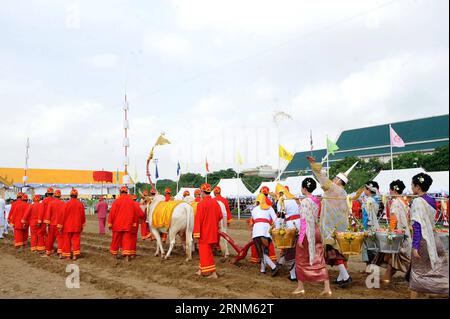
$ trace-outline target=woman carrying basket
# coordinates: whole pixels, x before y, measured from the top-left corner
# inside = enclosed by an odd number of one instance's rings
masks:
[[[301,202],[300,206],[301,220],[299,238],[296,247],[296,272],[298,283],[298,287],[292,294],[305,294],[304,286],[303,282],[324,282],[324,291],[320,294],[330,296],[332,295],[327,267],[324,256],[325,252],[322,242],[322,238],[318,223],[318,214],[320,206],[320,201],[315,197],[311,193],[316,189],[317,185],[313,178],[305,178],[302,183],[302,193],[306,198]]]
[[[410,266],[411,256],[411,234],[409,226],[408,214],[409,208],[408,204],[401,196],[406,187],[401,180],[395,180],[390,185],[390,193],[393,199],[390,205],[390,231],[400,230],[404,230],[406,237],[400,249],[400,252],[396,254],[388,254],[379,252],[373,261],[373,264],[380,266],[386,266],[387,268],[382,280],[382,282],[387,284],[391,282],[393,275],[398,271],[405,273],[407,272]]]

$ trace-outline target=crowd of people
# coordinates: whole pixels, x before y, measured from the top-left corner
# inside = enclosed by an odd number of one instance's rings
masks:
[[[289,268],[289,280],[298,282],[293,294],[305,295],[305,282],[321,282],[325,285],[322,295],[332,296],[332,283],[345,288],[353,283],[348,266],[348,256],[342,252],[336,238],[336,232],[348,232],[359,225],[364,232],[380,230],[381,217],[387,217],[390,231],[399,230],[406,235],[398,253],[376,252],[363,245],[360,259],[368,265],[366,272],[370,273],[370,266],[375,265],[387,268],[381,282],[388,284],[395,273],[401,272],[409,282],[412,299],[421,293],[448,294],[449,281],[448,272],[448,262],[442,241],[435,232],[437,201],[426,193],[433,182],[429,175],[421,173],[412,178],[411,189],[414,195],[409,202],[402,194],[406,188],[404,181],[396,180],[391,183],[389,201],[384,208],[377,182],[369,181],[352,197],[353,206],[344,188],[355,165],[344,173],[339,173],[332,181],[323,173],[321,164],[308,157],[314,175],[319,184],[312,178],[307,178],[302,181],[300,198],[296,198],[286,186],[278,185],[274,193],[265,186],[255,200],[242,200],[243,205],[251,206],[251,218],[249,222],[253,241],[251,261],[260,265],[260,272],[265,274],[268,267],[274,277],[284,265]],[[14,233],[14,245],[19,250],[23,250],[31,238],[30,250],[48,258],[56,253],[61,259],[77,259],[81,254],[80,240],[86,221],[84,205],[78,198],[77,190],[73,189],[67,202],[61,201],[61,191],[49,188],[43,199],[38,195],[34,196],[30,205],[27,194],[17,193],[17,200],[12,203],[0,201],[0,215],[6,218],[6,222],[1,223],[0,236],[12,229]],[[136,255],[139,227],[141,240],[154,239],[148,219],[150,203],[157,194],[155,189],[143,193],[139,203],[137,196],[128,194],[128,188],[124,185],[120,190],[120,196],[110,205],[101,197],[95,208],[98,217],[100,234],[104,235],[108,227],[112,233],[110,252],[115,258],[125,257],[130,262]],[[222,202],[227,211],[227,222],[231,224],[233,203],[222,197],[220,188],[204,183],[192,196],[187,190],[182,198],[191,204],[195,212],[193,236],[199,255],[199,266],[197,275],[209,278],[218,278],[213,252],[219,247],[219,224],[224,217],[218,202]],[[273,230],[295,230],[296,235],[292,247],[280,249],[277,257],[272,234]],[[338,277],[330,282],[328,266],[337,267],[339,271]],[[319,185],[325,191],[321,198],[311,195]],[[165,189],[164,201],[168,202],[173,200],[170,189]],[[447,219],[444,214],[439,214],[439,218]],[[163,241],[168,236],[164,232]]]
[[[351,169],[344,173],[340,173],[331,181],[322,171],[322,166],[311,157],[308,157],[313,173],[325,192],[321,199],[311,195],[317,186],[314,179],[306,178],[302,184],[302,200],[290,194],[289,189],[281,185],[271,197],[279,202],[274,206],[268,195],[268,190],[262,189],[262,194],[257,199],[258,207],[252,210],[253,236],[261,264],[261,272],[264,273],[267,265],[272,269],[272,274],[276,273],[280,264],[290,262],[290,279],[298,281],[298,287],[292,294],[305,294],[304,282],[324,282],[324,289],[321,295],[332,295],[327,266],[337,266],[340,274],[332,283],[345,287],[352,283],[352,278],[348,271],[348,258],[340,249],[335,232],[350,232],[359,224],[362,231],[380,231],[380,207],[381,201],[378,184],[370,180],[351,198],[362,202],[360,220],[353,216],[354,206],[348,203],[349,198],[344,188],[347,183]],[[409,283],[412,298],[416,298],[421,293],[448,294],[449,281],[448,272],[448,261],[443,243],[434,229],[436,222],[436,199],[426,194],[432,183],[431,177],[423,172],[411,178],[411,189],[414,195],[411,201],[407,202],[402,194],[406,187],[403,181],[397,180],[390,183],[389,220],[389,227],[392,232],[399,231],[406,235],[398,254],[370,251],[365,243],[362,248],[362,260],[368,266],[365,272],[371,274],[370,265],[387,267],[381,282],[388,284],[396,272],[403,272]],[[279,263],[275,264],[269,257],[272,240],[270,232],[272,223],[274,228],[295,228],[299,231],[293,248],[283,251]],[[296,225],[289,224],[297,221]]]

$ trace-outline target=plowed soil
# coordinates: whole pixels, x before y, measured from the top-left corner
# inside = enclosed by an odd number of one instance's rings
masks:
[[[172,298],[257,298],[325,298],[318,296],[323,288],[323,284],[306,284],[307,295],[299,297],[291,294],[297,285],[287,279],[288,269],[282,269],[277,277],[272,278],[269,273],[265,275],[259,273],[259,265],[252,264],[247,260],[235,265],[231,263],[234,251],[230,245],[231,257],[227,260],[220,256],[216,257],[219,279],[215,280],[198,277],[195,273],[198,268],[198,253],[194,254],[193,261],[186,262],[181,242],[177,244],[170,260],[164,260],[155,256],[155,241],[138,241],[138,257],[130,262],[123,260],[116,260],[109,254],[110,234],[103,236],[98,235],[98,225],[95,216],[88,216],[87,225],[82,235],[82,258],[76,261],[59,260],[56,256],[42,258],[39,254],[33,253],[28,248],[24,251],[16,251],[11,236],[0,240],[0,273],[2,277],[2,286],[0,290],[0,298]],[[392,284],[376,289],[368,289],[365,283],[367,275],[359,273],[366,267],[360,260],[360,256],[351,257],[349,265],[353,281],[351,287],[343,288],[333,287],[333,298],[360,299],[387,298],[392,299],[409,298],[408,286],[402,274],[396,275]],[[227,232],[241,247],[250,240],[251,234],[245,221],[234,221]],[[80,289],[66,289],[67,264],[78,264],[80,271]],[[331,280],[337,277],[337,269],[329,268]]]

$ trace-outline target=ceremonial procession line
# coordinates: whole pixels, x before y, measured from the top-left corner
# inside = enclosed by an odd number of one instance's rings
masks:
[[[252,230],[252,241],[238,252],[237,260],[242,260],[251,248],[251,262],[260,264],[260,273],[266,273],[268,267],[272,276],[276,276],[282,267],[288,267],[290,280],[299,283],[292,295],[306,295],[305,283],[318,282],[323,284],[322,296],[332,296],[332,283],[344,288],[351,285],[353,280],[348,271],[349,255],[361,255],[362,260],[367,266],[366,272],[370,273],[373,265],[387,268],[381,280],[385,285],[390,283],[395,273],[404,273],[412,298],[416,298],[422,293],[448,295],[448,230],[436,224],[436,200],[426,193],[433,181],[429,175],[422,173],[414,176],[410,182],[413,194],[411,204],[402,195],[406,187],[402,180],[392,181],[388,198],[389,222],[385,228],[379,217],[380,207],[383,203],[377,182],[369,181],[352,197],[348,196],[344,189],[354,165],[346,173],[339,173],[332,181],[323,174],[321,164],[315,162],[314,158],[308,157],[313,173],[325,193],[321,199],[311,195],[318,186],[313,178],[305,178],[301,187],[302,197],[295,197],[286,186],[279,184],[273,192],[264,186],[256,199],[249,223]],[[158,195],[155,190],[143,192],[141,203],[137,202],[137,196],[128,194],[127,186],[120,188],[120,197],[114,201],[107,218],[108,205],[102,198],[97,206],[100,233],[104,235],[106,226],[113,232],[109,252],[117,259],[120,255],[130,262],[136,255],[139,226],[141,240],[152,239],[157,241],[156,256],[167,258],[171,255],[177,234],[182,239],[187,261],[191,260],[193,251],[198,250],[199,257],[198,276],[214,279],[218,278],[214,252],[224,249],[223,254],[229,256],[227,239],[236,250],[236,246],[226,232],[232,218],[227,200],[221,196],[221,190],[205,183],[192,196],[186,191],[183,200],[177,201],[172,199],[170,189],[166,189],[164,196]],[[61,201],[61,191],[49,188],[42,202],[39,195],[33,196],[33,204],[28,204],[27,194],[18,193],[9,213],[8,222],[14,230],[14,244],[17,249],[24,249],[28,243],[29,229],[31,236],[31,251],[41,253],[43,258],[56,254],[62,259],[77,259],[81,254],[80,240],[86,221],[84,206],[78,199],[78,192],[73,188],[68,202]],[[362,221],[352,214],[352,200],[362,198]],[[338,267],[339,276],[330,283],[328,266]],[[167,240],[170,245],[166,254],[163,245]],[[276,248],[281,255],[277,259]]]

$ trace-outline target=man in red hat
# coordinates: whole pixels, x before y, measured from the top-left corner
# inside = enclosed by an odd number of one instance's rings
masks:
[[[140,209],[143,211],[144,215],[145,218],[140,218],[141,238],[143,240],[151,239],[153,240],[154,239],[147,222],[148,211],[149,205],[151,202],[151,197],[149,196],[149,192],[146,190],[144,190],[143,195],[143,197],[140,204],[139,205]]]
[[[260,260],[256,247],[253,245],[251,248],[251,257],[250,261],[253,263],[259,264]],[[266,204],[272,207],[274,205],[271,201],[268,196],[270,194],[270,190],[267,186],[263,186],[260,191],[260,193],[264,194],[266,198]],[[277,262],[277,257],[273,241],[271,241],[269,245],[269,257],[273,262]],[[249,226],[253,228],[253,222],[250,218],[249,222]]]
[[[99,234],[101,235],[105,235],[105,231],[106,221],[108,209],[108,205],[103,196],[99,197],[99,201],[96,206],[95,210],[97,213],[98,220],[99,226]]]
[[[187,190],[186,189],[183,193],[183,200],[188,200],[190,196],[190,192]]]
[[[200,189],[196,189],[194,192],[195,203],[196,202],[200,202],[201,200],[201,191]]]
[[[143,213],[142,211],[128,194],[128,189],[125,185],[120,188],[120,197],[114,201],[108,219],[108,226],[113,232],[110,250],[111,254],[117,258],[119,250],[122,249],[122,256],[126,257],[128,261],[131,261],[131,256],[136,255],[134,240],[135,237],[133,233],[137,228],[139,218]]]
[[[172,200],[171,192],[172,194],[172,192],[170,188],[166,188],[165,191],[165,201],[167,202],[171,200]]]
[[[260,193],[264,194],[266,197],[266,201],[267,205],[273,206],[273,204],[269,197],[270,191],[270,190],[267,186],[263,186],[260,191]]]
[[[13,204],[8,218],[8,222],[14,229],[14,237],[15,246],[18,250],[19,248],[24,249],[28,241],[28,225],[23,223],[23,218],[28,208],[28,196],[20,192],[17,195],[17,200]]]
[[[56,239],[57,245],[57,253],[61,259],[62,257],[63,235],[59,232],[57,227],[58,223],[58,218],[64,214],[65,207],[65,203],[61,199],[61,191],[57,189],[54,193],[54,199],[49,203],[45,212],[44,222],[47,226],[46,251],[46,255],[42,257],[49,257],[54,251],[54,243]]]
[[[73,256],[73,260],[76,260],[81,253],[81,233],[86,222],[85,211],[84,205],[78,200],[78,192],[76,189],[72,189],[70,193],[70,200],[65,205],[64,213],[58,216],[58,226],[59,233],[63,235],[62,257],[70,260],[72,252]]]
[[[227,223],[228,225],[231,223],[232,219],[231,211],[230,210],[229,203],[227,199],[221,196],[221,188],[218,186],[217,185],[214,189],[215,200],[219,201],[223,203],[226,209],[227,213]]]
[[[45,214],[48,208],[49,203],[53,201],[54,199],[53,194],[54,196],[54,190],[50,186],[45,194],[45,198],[42,200],[39,211],[38,221],[38,225],[40,229],[41,234],[44,236],[45,240],[46,240],[47,235],[45,223],[43,222],[45,217]]]
[[[29,206],[27,210],[24,215],[22,223],[25,224],[30,225],[31,237],[31,251],[40,253],[45,251],[45,241],[44,234],[41,230],[42,226],[38,226],[38,222],[40,207],[40,202],[41,198],[40,195],[34,195],[33,200],[33,204]]]
[[[209,184],[206,183],[201,186],[203,200],[199,202],[195,218],[193,236],[195,240],[198,240],[199,253],[200,261],[198,275],[206,276],[209,278],[218,278],[213,254],[213,249],[219,242],[219,223],[223,217],[219,204],[210,195],[212,190]]]

